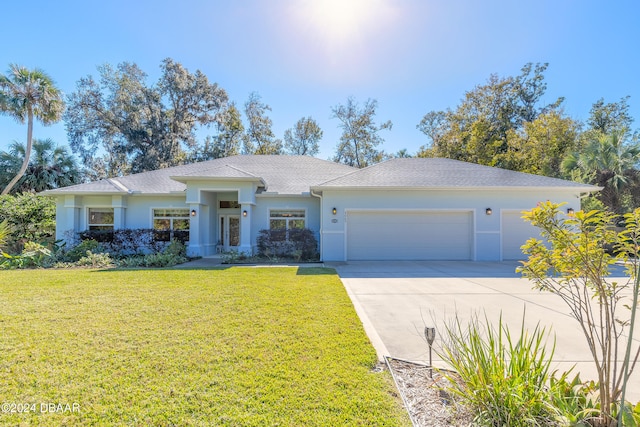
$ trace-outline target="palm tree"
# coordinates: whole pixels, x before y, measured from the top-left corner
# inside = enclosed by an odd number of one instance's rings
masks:
[[[33,148],[31,157],[25,173],[12,189],[11,193],[26,192],[38,192],[50,189],[81,183],[82,174],[73,156],[70,155],[66,147],[58,147],[51,139],[39,140],[34,138],[32,146]],[[26,149],[24,144],[14,142],[10,147],[8,152],[0,152],[0,185],[10,180],[16,173],[20,167],[26,155]]]
[[[11,64],[7,75],[0,75],[0,111],[11,116],[21,123],[27,122],[27,139],[25,155],[21,166],[15,177],[9,182],[2,192],[2,195],[8,194],[14,185],[18,182],[25,172],[29,164],[32,147],[33,125],[34,117],[38,119],[45,125],[55,123],[61,119],[64,108],[64,102],[60,90],[56,88],[52,79],[43,71],[39,69],[30,70],[25,67]]]
[[[573,153],[567,156],[562,163],[562,168],[564,172],[575,177],[581,177],[583,181],[603,187],[599,195],[600,200],[607,206],[617,213],[622,213],[621,193],[637,178],[637,166],[640,159],[640,145],[637,141],[626,142],[626,132],[614,132],[610,134],[601,136],[590,140],[580,153]]]

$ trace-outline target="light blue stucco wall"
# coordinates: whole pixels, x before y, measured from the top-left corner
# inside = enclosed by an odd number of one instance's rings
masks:
[[[415,191],[407,190],[379,191],[367,191],[327,190],[323,191],[322,230],[322,260],[327,261],[346,261],[346,231],[349,211],[384,210],[391,212],[395,210],[444,211],[468,211],[472,213],[473,245],[472,252],[474,261],[498,261],[502,259],[502,226],[501,222],[502,211],[527,210],[536,206],[538,202],[547,200],[558,203],[567,203],[566,208],[570,207],[576,210],[580,208],[579,194],[570,191],[521,189],[519,190],[470,190]],[[492,215],[486,215],[486,208],[492,208]],[[334,207],[338,210],[336,216],[331,212]],[[523,220],[522,227],[529,227]]]
[[[567,203],[565,209],[570,207],[576,210],[580,208],[579,194],[570,191],[550,190],[462,190],[431,191],[389,190],[353,191],[325,190],[321,198],[304,195],[284,197],[260,194],[254,182],[225,182],[221,183],[201,182],[190,182],[186,193],[173,195],[58,196],[56,208],[57,220],[56,239],[64,239],[68,230],[82,231],[88,228],[87,213],[89,207],[113,207],[116,218],[116,228],[151,228],[153,224],[153,208],[185,208],[196,210],[196,216],[191,218],[191,236],[189,249],[191,254],[205,256],[215,253],[219,235],[219,214],[238,214],[241,219],[241,251],[254,252],[259,229],[269,229],[269,209],[304,209],[306,213],[306,227],[314,231],[320,243],[321,258],[325,261],[344,261],[346,257],[346,223],[348,211],[379,210],[463,211],[471,212],[473,224],[472,249],[473,259],[481,261],[496,261],[502,259],[503,232],[502,227],[502,213],[532,209],[538,202],[547,200],[558,203]],[[238,201],[242,206],[237,209],[219,209],[218,204],[220,200]],[[494,213],[490,216],[485,214],[485,208],[491,208]],[[338,210],[336,216],[331,212],[334,207]],[[247,216],[241,214],[246,210]]]
[[[259,230],[269,228],[269,209],[304,209],[306,213],[306,226],[314,231],[316,238],[320,237],[320,228],[319,199],[310,196],[292,197],[255,196],[255,190],[250,183],[225,183],[225,185],[214,186],[210,185],[191,188],[183,195],[164,196],[160,195],[148,196],[139,195],[115,196],[57,196],[56,213],[56,239],[72,237],[70,231],[85,231],[88,227],[88,209],[94,207],[113,207],[116,218],[121,214],[121,218],[116,220],[115,228],[153,228],[153,209],[164,208],[184,208],[196,211],[196,216],[190,218],[191,235],[189,245],[189,254],[204,256],[215,254],[220,234],[219,215],[238,215],[241,220],[241,252],[255,252],[257,238]],[[219,209],[219,200],[238,201],[242,207],[233,209]],[[241,214],[246,210],[246,218]]]

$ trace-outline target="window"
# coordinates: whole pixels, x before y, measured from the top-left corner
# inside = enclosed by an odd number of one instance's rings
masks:
[[[89,230],[114,230],[114,208],[88,208],[88,226]]]
[[[226,208],[233,209],[237,209],[241,207],[241,205],[236,201],[221,201],[223,200],[219,201],[219,208],[224,209],[228,209]]]
[[[301,229],[305,228],[305,210],[270,210],[270,229],[274,230],[277,229],[283,229],[287,230],[294,229]]]
[[[173,208],[168,209],[153,209],[153,227],[155,231],[155,239],[158,241],[170,241],[172,238],[186,243],[189,239],[189,234],[190,222],[189,209],[185,208],[181,209]]]

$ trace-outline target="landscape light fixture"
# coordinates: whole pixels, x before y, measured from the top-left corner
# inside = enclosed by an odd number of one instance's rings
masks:
[[[333,207],[335,208],[332,208],[332,214],[335,215],[337,214],[337,208]]]
[[[190,213],[192,217],[195,217],[197,213],[195,209],[192,209]]]
[[[436,330],[435,327],[425,327],[424,331],[425,337],[429,346],[429,361],[430,371],[429,371],[431,380],[433,377],[432,353],[432,346],[435,339],[436,334]]]
[[[486,208],[485,211],[486,215],[492,215],[492,209],[490,208]]]
[[[243,210],[243,214],[242,212],[243,217],[247,217],[248,213],[247,210]]]

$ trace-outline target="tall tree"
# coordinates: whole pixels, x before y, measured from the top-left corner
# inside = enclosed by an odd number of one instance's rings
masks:
[[[579,152],[575,152],[567,155],[562,164],[565,173],[570,174],[577,179],[604,187],[596,196],[602,203],[615,213],[623,213],[631,207],[624,207],[623,195],[627,193],[633,183],[637,185],[638,173],[636,167],[640,159],[640,142],[635,139],[629,140],[624,132],[620,131],[607,135],[601,134],[590,140],[586,146]]]
[[[24,174],[12,189],[11,193],[30,192],[38,192],[50,189],[76,184],[82,182],[82,173],[74,158],[65,147],[59,147],[50,139],[41,140],[33,139],[33,148],[28,166]],[[14,176],[26,156],[26,148],[24,144],[14,142],[7,152],[0,152],[0,186]]]
[[[61,119],[64,108],[63,96],[50,77],[43,71],[39,69],[30,70],[25,67],[11,64],[7,75],[0,75],[0,112],[8,114],[21,123],[27,122],[27,137],[25,154],[21,165],[14,178],[3,188],[2,195],[8,194],[25,173],[29,163],[33,141],[33,123],[35,118],[47,125],[57,122]]]
[[[503,166],[503,156],[509,150],[508,137],[510,132],[521,130],[525,123],[532,122],[542,114],[548,113],[558,108],[563,101],[562,97],[548,105],[539,105],[546,90],[544,75],[548,64],[528,64],[523,67],[519,76],[502,78],[492,74],[486,84],[478,86],[465,94],[465,98],[455,110],[435,111],[428,113],[417,126],[429,139],[428,144],[420,148],[419,157],[445,157],[492,166]]]
[[[304,155],[315,156],[319,151],[319,140],[323,137],[323,132],[316,121],[310,117],[302,118],[296,122],[294,129],[287,129],[284,135],[286,153],[294,155]]]
[[[160,66],[162,73],[157,83],[151,87],[146,84],[147,75],[135,64],[124,62],[114,68],[107,64],[98,68],[100,75],[99,82],[89,76],[80,80],[76,91],[68,99],[69,107],[65,115],[66,126],[71,147],[81,158],[84,164],[95,171],[95,177],[117,176],[122,174],[142,172],[185,163],[191,154],[197,150],[196,130],[203,126],[207,127],[220,122],[220,112],[226,105],[228,98],[226,92],[215,83],[211,83],[201,71],[191,73],[180,64],[168,58]]]
[[[199,146],[191,156],[191,161],[202,161],[227,157],[239,154],[244,136],[244,127],[241,117],[240,112],[235,105],[235,103],[231,103],[221,114],[219,123],[217,125],[219,133],[215,136],[207,136],[202,146]]]
[[[243,148],[244,154],[257,154],[266,155],[283,154],[283,145],[281,140],[276,138],[272,130],[272,120],[267,116],[267,112],[271,111],[271,107],[261,101],[261,96],[256,92],[252,92],[245,104],[245,113],[247,120],[247,125]]]
[[[378,101],[369,99],[361,106],[350,96],[345,105],[338,105],[332,108],[332,117],[340,121],[340,127],[343,131],[336,149],[336,154],[333,161],[361,168],[377,163],[385,158],[385,151],[380,151],[376,148],[385,141],[378,133],[380,130],[392,128],[392,122],[388,121],[378,125],[374,121]]]
[[[629,113],[629,104],[628,106],[629,95],[622,98],[619,102],[605,103],[603,97],[593,104],[591,109],[589,118],[587,122],[590,130],[603,134],[610,134],[614,132],[626,131],[630,131],[634,119]]]
[[[561,110],[553,110],[546,113],[541,114],[532,121],[524,122],[522,127],[517,130],[509,130],[507,134],[507,151],[503,154],[498,156],[503,167],[517,171],[559,178],[565,177],[561,167],[562,160],[570,153],[579,148],[580,124],[569,117],[565,116]]]
[[[600,186],[604,189],[584,200],[589,207],[607,208],[617,213],[623,213],[635,209],[640,203],[640,174],[638,170],[640,159],[640,136],[637,131],[632,131],[633,118],[629,113],[628,96],[617,102],[607,103],[601,98],[592,105],[585,132],[580,135],[577,149],[566,154],[562,164],[564,173],[572,179]]]

